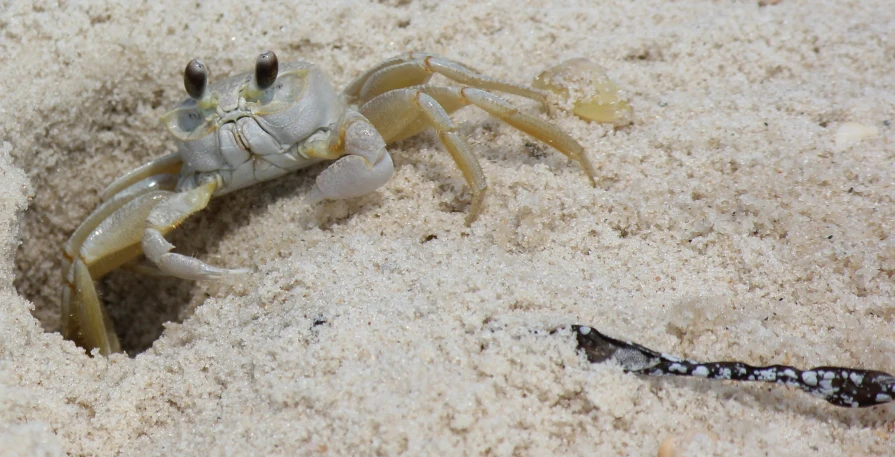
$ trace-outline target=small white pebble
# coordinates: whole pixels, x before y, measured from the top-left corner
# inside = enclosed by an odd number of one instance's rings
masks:
[[[837,150],[842,151],[860,142],[865,139],[876,137],[879,131],[877,127],[873,126],[869,126],[854,122],[846,122],[839,126],[835,134],[835,145]]]

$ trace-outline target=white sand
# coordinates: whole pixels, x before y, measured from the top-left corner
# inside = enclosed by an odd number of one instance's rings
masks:
[[[590,366],[575,352],[572,337],[534,333],[558,325],[582,322],[660,350],[700,359],[737,359],[756,364],[843,365],[895,371],[895,181],[895,12],[890,1],[788,0],[761,8],[757,2],[638,2],[553,8],[548,0],[439,4],[435,1],[309,2],[288,7],[243,0],[216,7],[166,1],[87,7],[78,2],[11,2],[0,13],[3,91],[0,107],[0,196],[2,296],[0,300],[0,454],[22,456],[448,455],[452,456],[655,455],[662,440],[698,428],[718,435],[698,455],[787,456],[885,455],[895,449],[895,405],[848,411],[784,387],[636,377],[612,365]],[[90,358],[58,334],[59,255],[62,242],[99,201],[98,192],[116,176],[172,148],[157,118],[184,96],[180,72],[190,58],[202,57],[216,77],[250,68],[257,54],[269,47],[282,58],[315,61],[341,86],[366,68],[401,51],[426,50],[461,60],[491,75],[523,83],[565,58],[585,56],[603,65],[627,93],[637,114],[634,124],[616,131],[559,112],[550,119],[580,140],[599,167],[600,186],[594,190],[574,163],[479,112],[457,115],[492,185],[484,214],[470,229],[462,225],[470,194],[450,158],[429,134],[392,146],[397,175],[384,189],[363,199],[308,207],[301,202],[319,168],[221,198],[172,237],[179,250],[227,267],[258,266],[252,277],[200,283],[114,272],[99,287],[133,357]],[[837,128],[850,121],[879,129],[875,137],[836,143]],[[535,105],[513,98],[532,113]]]

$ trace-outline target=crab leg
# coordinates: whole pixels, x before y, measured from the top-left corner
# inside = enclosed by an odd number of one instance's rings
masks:
[[[536,117],[520,111],[509,102],[491,93],[473,88],[459,88],[443,86],[423,86],[422,89],[441,102],[465,105],[472,104],[536,139],[544,142],[578,163],[584,170],[591,182],[595,185],[595,169],[587,157],[582,146],[570,136],[556,126]]]
[[[459,134],[448,113],[464,106],[472,104],[495,116],[514,127],[555,148],[580,164],[593,184],[595,172],[580,144],[552,124],[530,115],[521,112],[510,103],[490,93],[475,88],[459,88],[431,85],[424,85],[411,88],[394,90],[383,94],[364,104],[360,109],[361,113],[369,119],[387,142],[398,141],[430,127],[435,129],[440,139],[454,159],[471,189],[473,198],[467,220],[467,225],[475,220],[482,207],[484,195],[487,185],[479,163]]]
[[[219,186],[217,179],[211,179],[193,189],[175,194],[152,208],[145,219],[145,230],[142,237],[142,249],[147,258],[152,262],[165,274],[185,279],[211,279],[220,278],[229,273],[237,274],[247,272],[242,269],[224,269],[207,264],[193,257],[170,252],[175,247],[165,239],[164,235],[172,230],[191,215],[205,208],[213,193]]]
[[[97,295],[93,281],[110,271],[138,256],[140,252],[140,237],[146,216],[154,205],[171,195],[177,178],[168,174],[145,179],[118,193],[92,213],[75,232],[66,245],[63,254],[63,269],[66,286],[63,290],[62,305],[62,335],[87,349],[98,348],[102,355],[120,351],[120,345],[105,311]]]
[[[388,92],[367,103],[361,107],[361,111],[373,124],[387,142],[402,138],[407,131],[412,131],[411,135],[419,131],[430,127],[434,129],[460,169],[472,192],[472,203],[465,223],[470,224],[477,218],[482,206],[487,184],[479,162],[471,152],[465,140],[457,133],[456,128],[448,113],[437,100],[420,89],[401,89]]]
[[[144,179],[154,176],[171,174],[172,175],[178,174],[182,165],[182,160],[179,153],[172,153],[153,160],[131,171],[115,180],[102,192],[101,197],[103,201],[106,201],[125,189]]]
[[[84,220],[72,235],[64,247],[63,258],[63,273],[67,274],[72,261],[80,251],[84,242],[94,231],[100,223],[127,203],[141,195],[154,191],[161,190],[173,191],[178,179],[175,175],[163,174],[144,179],[108,197],[105,202],[96,209]]]
[[[179,193],[172,192],[177,179],[174,175],[160,175],[143,180],[117,193],[95,211],[76,231],[66,245],[63,263],[66,283],[62,303],[63,336],[89,350],[97,347],[102,355],[120,351],[120,345],[108,316],[96,293],[94,280],[145,253],[148,259],[154,262],[162,273],[188,279],[217,278],[226,273],[237,273],[243,270],[229,270],[211,266],[194,258],[168,252],[174,247],[163,237],[193,213],[204,208],[217,186],[217,180],[212,180],[194,189]]]
[[[468,87],[461,88],[435,85],[424,85],[410,89],[424,92],[436,100],[448,113],[471,104],[496,117],[517,129],[549,145],[573,160],[577,161],[594,184],[596,172],[587,157],[582,146],[570,136],[557,127],[537,117],[524,113],[507,101],[495,95],[485,91]],[[409,129],[402,130],[394,139],[384,134],[387,142],[394,141],[414,135],[425,128],[425,126],[409,124]]]
[[[542,106],[546,106],[546,94],[539,90],[490,77],[477,72],[458,62],[424,53],[410,53],[389,59],[364,73],[349,84],[343,92],[357,103],[362,104],[388,91],[425,84],[436,72],[460,84],[486,90],[493,90],[517,95],[540,102]]]

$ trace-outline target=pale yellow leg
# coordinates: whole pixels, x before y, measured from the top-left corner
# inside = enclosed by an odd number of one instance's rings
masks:
[[[97,295],[93,280],[86,265],[79,259],[72,264],[70,273],[73,281],[67,284],[63,292],[63,299],[68,302],[71,312],[66,315],[63,330],[63,336],[89,351],[95,348],[104,356],[121,351],[120,343],[114,331],[113,325]]]
[[[358,76],[347,85],[343,91],[344,94],[350,98],[355,99],[354,102],[357,102],[356,98],[359,98],[364,85],[371,76],[384,69],[411,60],[413,60],[416,53],[411,52],[390,58],[381,62],[360,75]]]
[[[482,207],[487,186],[485,176],[477,159],[472,153],[463,138],[456,132],[456,128],[447,111],[432,97],[419,89],[402,89],[388,92],[361,107],[362,112],[387,142],[402,135],[409,130],[418,131],[430,127],[434,129],[460,169],[471,190],[472,196],[471,206],[466,221],[467,225],[472,223],[478,216]]]
[[[192,190],[176,193],[153,186],[142,185],[142,181],[117,193],[106,203],[98,208],[75,233],[66,246],[65,263],[68,267],[65,275],[66,287],[63,292],[63,336],[74,341],[89,351],[97,347],[102,355],[120,351],[120,345],[107,314],[96,293],[94,280],[144,254],[164,273],[184,278],[197,279],[215,277],[239,270],[226,270],[208,265],[194,258],[168,252],[173,248],[163,237],[193,213],[205,207],[218,185],[217,181],[210,181]],[[167,181],[162,176],[158,181]]]
[[[547,97],[545,92],[526,86],[504,81],[484,75],[458,62],[426,53],[409,53],[386,60],[358,77],[347,86],[344,92],[353,103],[362,104],[388,91],[425,84],[436,72],[460,84],[481,89],[498,91],[517,95],[537,101],[546,106]]]
[[[361,106],[360,111],[376,128],[387,142],[393,142],[416,134],[427,128],[434,128],[459,167],[471,189],[473,197],[467,224],[475,221],[481,209],[487,185],[479,164],[465,142],[457,133],[448,113],[467,105],[474,105],[512,126],[553,147],[580,164],[591,182],[595,185],[595,170],[580,144],[556,126],[539,118],[522,112],[505,100],[483,90],[432,85],[423,85],[411,88],[393,90],[377,97]]]
[[[194,213],[203,210],[219,185],[216,180],[211,180],[193,189],[178,193],[153,208],[145,219],[145,228],[142,232],[142,250],[146,257],[158,267],[165,274],[185,279],[211,279],[220,278],[227,274],[239,274],[248,271],[241,269],[224,269],[207,264],[195,258],[171,252],[174,246],[164,239],[164,235],[173,229]]]
[[[66,246],[64,257],[66,287],[63,291],[62,304],[62,333],[65,338],[72,340],[89,351],[97,347],[102,355],[120,351],[120,345],[105,311],[96,293],[94,281],[113,269],[140,255],[140,241],[146,218],[152,207],[174,194],[168,190],[153,190],[135,195],[125,190],[97,209],[74,234]]]
[[[63,293],[61,307],[62,332],[64,337],[74,340],[81,346],[89,349],[96,347],[105,353],[119,351],[118,340],[108,322],[108,318],[93,289],[89,263],[85,261],[80,251],[85,241],[103,221],[109,218],[126,204],[143,195],[161,190],[173,190],[178,178],[172,175],[160,175],[147,178],[119,191],[110,197],[87,217],[72,235],[64,247],[62,265],[63,278],[66,284]],[[90,326],[90,330],[84,330],[83,325]],[[77,260],[78,266],[72,265]]]
[[[161,190],[173,191],[177,182],[177,176],[166,174],[149,177],[111,195],[82,222],[65,244],[63,257],[64,261],[63,272],[67,272],[70,261],[80,249],[85,240],[96,228],[100,224],[121,207],[138,196],[154,191]]]
[[[471,104],[485,111],[517,129],[547,144],[579,163],[593,185],[596,185],[595,177],[596,173],[595,169],[586,155],[582,146],[574,139],[556,126],[539,118],[520,111],[509,102],[491,93],[473,88],[460,88],[441,86],[424,86],[421,90],[425,91],[436,99],[451,104]]]
[[[136,183],[150,177],[158,175],[178,175],[182,165],[182,161],[179,153],[173,153],[160,157],[133,170],[113,181],[101,194],[101,197],[105,202],[115,195],[130,187]]]

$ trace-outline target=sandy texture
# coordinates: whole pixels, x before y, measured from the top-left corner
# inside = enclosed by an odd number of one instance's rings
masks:
[[[655,455],[662,440],[697,428],[719,437],[691,441],[703,456],[799,456],[884,455],[895,449],[895,405],[847,411],[782,387],[639,378],[612,366],[590,366],[575,352],[570,335],[546,335],[542,330],[569,323],[590,323],[606,333],[687,357],[810,366],[836,364],[895,371],[895,182],[895,12],[890,1],[787,0],[761,8],[756,1],[580,3],[555,9],[551,0],[440,3],[435,1],[307,2],[284,6],[258,0],[220,3],[159,1],[86,6],[79,2],[10,2],[0,12],[3,93],[0,118],[0,454],[21,456],[444,455],[456,456]],[[320,167],[216,200],[172,237],[179,250],[223,266],[258,268],[251,277],[199,283],[116,271],[99,285],[131,357],[90,358],[59,335],[60,249],[66,238],[99,201],[99,193],[114,177],[172,148],[157,118],[184,96],[180,72],[189,58],[202,57],[215,77],[251,68],[257,53],[270,48],[284,60],[309,59],[328,71],[338,86],[384,58],[409,50],[428,50],[465,62],[488,74],[523,83],[565,58],[585,56],[607,67],[635,109],[634,124],[615,130],[554,111],[550,119],[580,140],[599,167],[599,186],[593,189],[575,163],[477,111],[457,113],[462,129],[481,159],[491,187],[484,213],[470,229],[463,224],[470,194],[447,153],[429,133],[392,146],[397,175],[384,189],[358,200],[307,207],[302,201]],[[836,131],[848,121],[878,128],[876,137],[836,144]],[[536,105],[514,98],[527,111],[537,113]]]

